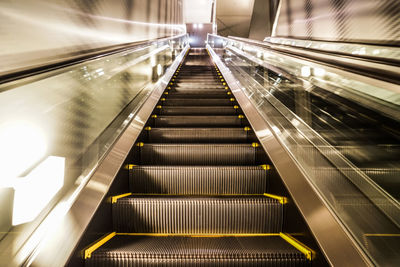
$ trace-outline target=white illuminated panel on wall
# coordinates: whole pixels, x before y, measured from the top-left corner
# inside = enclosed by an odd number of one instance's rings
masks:
[[[14,187],[15,190],[13,212],[12,224],[17,225],[34,220],[36,217],[62,187],[64,183],[64,174],[65,158],[61,157],[49,156],[34,169],[25,177],[17,178]]]
[[[6,123],[0,125],[0,185],[4,184],[5,180],[16,177],[36,163],[45,155],[47,148],[46,137],[43,131],[37,126],[27,121],[14,121]]]

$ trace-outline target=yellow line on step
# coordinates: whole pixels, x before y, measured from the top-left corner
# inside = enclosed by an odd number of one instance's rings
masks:
[[[88,248],[84,250],[84,258],[86,259],[90,258],[92,253],[97,249],[100,247],[115,236],[116,234],[116,232],[111,232],[113,233],[108,234],[104,237],[102,238],[98,241]]]

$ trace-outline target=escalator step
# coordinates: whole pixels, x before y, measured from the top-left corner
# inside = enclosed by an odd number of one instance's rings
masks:
[[[236,115],[238,111],[239,110],[235,109],[231,106],[164,106],[159,110],[159,114],[162,115]]]
[[[284,240],[279,236],[232,237],[194,237],[196,238],[169,236],[165,237],[143,236],[117,235],[92,253],[91,257],[86,260],[86,267],[102,267],[159,266],[174,267],[181,266],[269,266],[267,267],[311,266],[311,261],[307,260],[305,255]]]
[[[214,90],[219,88],[222,89],[224,88],[224,85],[220,84],[208,84],[190,83],[183,83],[176,86],[175,87],[175,88],[190,89],[200,89],[198,88],[205,89],[209,89]]]
[[[163,106],[228,106],[232,108],[233,110],[233,105],[235,102],[234,98],[229,98],[221,99],[223,98],[211,99],[198,99],[200,98],[194,99],[182,99],[170,98],[172,99],[167,98],[166,101],[161,102]]]
[[[214,194],[262,194],[266,192],[268,179],[270,172],[265,170],[259,166],[160,166],[135,166],[129,170],[130,191],[134,193],[171,194],[191,195]]]
[[[148,137],[147,142],[152,143],[247,143],[253,140],[255,134],[251,131],[247,131],[244,127],[242,128],[152,128],[148,133]]]
[[[227,92],[226,90],[222,90],[214,91],[210,90],[206,91],[198,90],[192,90],[186,93],[172,92],[168,95],[168,99],[178,99],[193,98],[197,99],[198,98],[206,99],[207,98],[215,98],[213,99],[221,98],[225,99],[228,97]]]
[[[175,87],[169,90],[168,92],[175,93],[191,93],[201,91],[204,93],[217,93],[226,92],[225,87],[218,88],[212,87],[214,88],[204,88],[200,85],[197,87],[189,88]]]
[[[154,119],[153,123],[154,127],[230,127],[232,126],[237,127],[244,126],[248,126],[249,124],[246,119],[239,118],[239,116],[158,116]]]
[[[126,233],[144,233],[217,234],[260,233],[274,233],[282,231],[283,205],[278,200],[261,195],[255,196],[220,196],[212,197],[204,196],[190,197],[186,196],[132,195],[131,196],[120,198],[112,205],[113,227],[114,231]]]
[[[145,144],[140,148],[140,160],[141,164],[150,165],[249,165],[256,164],[256,155],[258,148],[254,147],[250,144]]]

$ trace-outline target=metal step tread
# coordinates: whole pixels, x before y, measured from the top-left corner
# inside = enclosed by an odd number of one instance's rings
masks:
[[[86,266],[116,266],[120,267],[125,266],[272,266],[311,266],[311,261],[308,260],[306,255],[302,253],[284,239],[283,235],[247,236],[205,237],[175,236],[154,236],[117,234],[113,233],[108,241],[93,252],[86,260]]]

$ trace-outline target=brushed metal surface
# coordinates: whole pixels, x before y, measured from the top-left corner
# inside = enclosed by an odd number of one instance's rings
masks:
[[[320,247],[329,262],[333,266],[368,266],[372,265],[369,259],[357,245],[355,241],[346,230],[325,202],[323,198],[316,190],[296,163],[273,133],[274,131],[261,115],[243,92],[240,84],[208,44],[206,47],[221,72],[234,95],[248,119],[250,124],[283,180],[294,201],[305,219]]]

